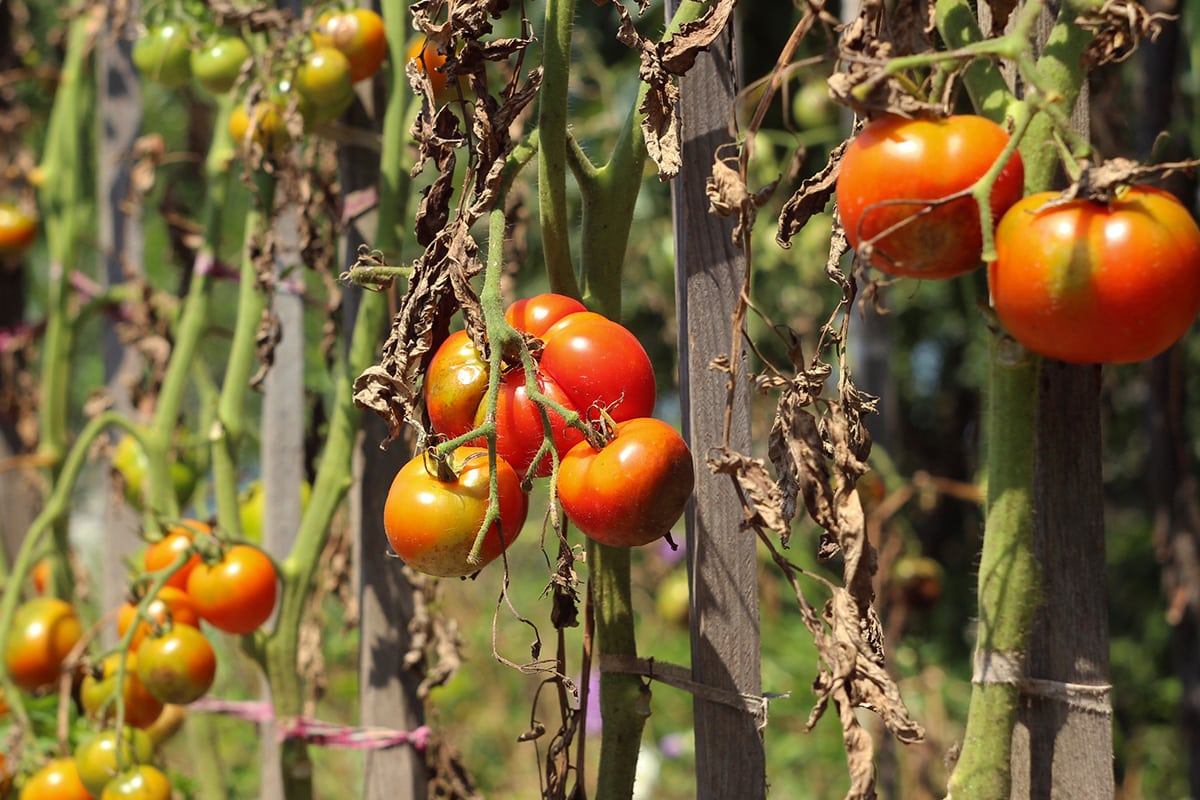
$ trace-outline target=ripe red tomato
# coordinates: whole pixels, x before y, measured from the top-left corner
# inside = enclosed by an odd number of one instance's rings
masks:
[[[439,476],[437,464],[431,456],[418,455],[401,468],[393,480],[384,507],[385,531],[392,548],[411,567],[426,574],[442,577],[462,577],[473,574],[492,561],[518,537],[525,520],[528,507],[517,473],[502,459],[497,459],[497,477],[499,504],[499,522],[490,527],[483,541],[478,565],[468,563],[468,556],[484,520],[488,508],[490,472],[486,448],[459,447],[449,457],[447,465],[455,475]]]
[[[151,29],[134,43],[131,55],[133,62],[143,76],[167,87],[181,87],[191,79],[191,58],[188,31],[180,25],[169,23]]]
[[[589,416],[595,406],[606,406],[615,421],[647,416],[653,411],[656,395],[653,366],[637,338],[622,326],[598,314],[582,310],[577,300],[546,293],[510,307],[505,316],[514,327],[543,339],[537,383],[541,391],[570,410]],[[451,334],[431,359],[423,390],[433,429],[451,438],[467,433],[484,420],[487,366],[464,333]],[[537,408],[524,392],[524,373],[517,368],[504,376],[497,409],[497,447],[518,474],[528,473],[543,437],[543,428]],[[555,447],[560,456],[583,437],[567,427],[560,415],[549,413]],[[548,458],[534,470],[537,477],[549,474],[551,463]]]
[[[870,241],[869,265],[891,275],[921,278],[948,278],[971,271],[981,265],[982,239],[977,202],[967,196],[937,205],[930,204],[969,188],[991,168],[1010,138],[1000,126],[980,116],[960,115],[938,120],[911,120],[885,115],[867,125],[847,148],[841,162],[837,186],[837,205],[850,245],[856,249]],[[1001,172],[991,192],[992,220],[996,220],[1022,196],[1024,175],[1020,154],[1014,154]]]
[[[194,540],[197,535],[211,535],[211,526],[197,520],[183,520],[180,524],[175,526],[160,539],[150,544],[145,552],[144,565],[147,572],[154,572],[170,567],[182,553],[192,546]],[[200,562],[200,556],[194,553],[183,565],[167,579],[166,585],[185,590],[190,574]]]
[[[383,21],[379,14],[368,9],[356,8],[344,12],[325,11],[318,19],[310,37],[315,47],[332,47],[343,53],[350,63],[352,81],[357,82],[377,74],[387,54],[387,44]]]
[[[192,74],[201,86],[215,95],[220,95],[230,91],[235,84],[247,60],[251,58],[250,46],[239,36],[220,36],[202,48],[191,52],[190,66]]]
[[[1025,198],[1004,216],[997,231],[997,260],[989,266],[989,282],[994,310],[1009,333],[1029,349],[1044,356],[1075,363],[1132,363],[1153,357],[1181,338],[1200,312],[1200,230],[1188,211],[1168,192],[1140,185],[1120,192],[1111,204],[1079,199],[1047,205],[1059,196],[1044,192]]]
[[[139,677],[150,693],[165,703],[185,705],[199,699],[211,688],[216,673],[216,654],[209,640],[196,628],[184,625],[175,625],[166,633],[148,638],[143,642],[138,652],[137,671]]]
[[[107,729],[91,735],[76,748],[74,755],[80,779],[86,789],[93,795],[99,795],[118,771],[118,761],[125,766],[151,761],[153,754],[153,743],[145,731],[127,726],[120,738],[115,729]],[[118,760],[118,746],[120,751]]]
[[[95,800],[81,782],[75,758],[60,758],[49,762],[30,777],[23,786],[18,800]]]
[[[694,470],[690,449],[676,431],[665,422],[648,417],[619,422],[614,438],[598,452],[587,442],[579,443],[564,456],[558,473],[557,486],[559,499],[568,518],[587,536],[604,544],[625,547],[643,545],[661,538],[680,517],[694,488]]]
[[[80,688],[80,700],[88,716],[102,722],[114,720],[116,716],[115,702],[121,653],[111,653],[83,677]],[[164,704],[150,693],[137,674],[138,654],[130,652],[127,656],[122,692],[126,724],[142,729],[150,725],[160,716]]]
[[[338,50],[331,47],[322,47],[314,50],[305,57],[297,70],[295,84],[297,90],[307,103],[306,119],[316,124],[330,121],[340,116],[353,100],[353,82],[351,78],[351,67],[347,58]]]
[[[73,605],[56,598],[40,597],[29,601],[16,610],[5,644],[5,664],[10,677],[17,686],[31,692],[55,682],[60,676],[63,663],[82,636],[82,627]]]
[[[0,203],[0,256],[18,255],[26,251],[36,239],[38,228],[37,218],[11,203]]]
[[[540,339],[551,326],[570,314],[588,311],[586,307],[579,301],[568,296],[552,293],[545,293],[517,300],[506,309],[505,320],[513,327]]]
[[[108,783],[100,796],[100,800],[169,800],[171,796],[171,784],[164,773],[153,765],[141,764],[121,772]]]
[[[200,620],[189,595],[182,589],[166,584],[148,605],[145,613],[160,627],[171,625],[199,627]],[[119,608],[116,622],[118,638],[122,638],[137,618],[137,601],[128,601]],[[145,621],[141,621],[134,633],[130,643],[130,651],[137,651],[145,637],[153,632],[151,624]]]
[[[238,634],[247,634],[256,630],[269,619],[274,609],[278,590],[276,569],[270,558],[258,548],[247,545],[237,544],[226,548],[219,561],[211,564],[202,562],[194,569],[188,580],[187,590],[200,617],[221,631]]]

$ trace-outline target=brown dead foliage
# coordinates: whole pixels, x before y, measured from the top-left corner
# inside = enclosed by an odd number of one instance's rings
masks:
[[[1081,15],[1076,21],[1080,26],[1093,31],[1094,37],[1085,50],[1083,58],[1085,64],[1093,67],[1125,60],[1135,52],[1139,43],[1144,39],[1155,41],[1160,34],[1164,23],[1176,19],[1176,15],[1150,12],[1140,3],[1129,0],[1107,0],[1098,10]]]

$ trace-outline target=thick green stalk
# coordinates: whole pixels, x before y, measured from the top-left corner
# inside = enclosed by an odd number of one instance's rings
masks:
[[[540,143],[537,156],[540,223],[546,268],[552,291],[578,298],[580,292],[571,258],[566,190],[567,143],[567,101],[572,31],[575,13],[575,0],[547,0],[543,40],[543,82],[539,91],[538,132]]]
[[[282,592],[275,629],[257,649],[266,673],[276,716],[281,721],[301,715],[303,706],[303,684],[298,668],[299,628],[322,552],[328,540],[333,516],[349,488],[353,450],[362,413],[353,403],[353,379],[374,362],[388,313],[388,294],[368,291],[361,298],[346,357],[341,360],[334,387],[334,404],[310,502],[304,512],[292,551],[280,565]],[[397,222],[405,217],[411,181],[404,163],[407,121],[408,92],[402,69],[395,65],[383,122],[378,214],[381,220],[375,247],[393,258],[399,253],[402,229]],[[289,800],[307,800],[312,797],[311,761],[305,741],[291,738],[281,746],[281,765],[284,793]],[[404,64],[408,16],[405,3],[383,3],[383,16],[393,65]]]

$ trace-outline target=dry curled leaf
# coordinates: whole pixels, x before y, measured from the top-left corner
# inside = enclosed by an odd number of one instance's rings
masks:
[[[849,141],[843,141],[831,151],[826,165],[817,173],[803,181],[799,187],[784,204],[780,213],[776,241],[782,247],[787,248],[791,247],[791,240],[812,217],[823,212],[835,190],[841,161]]]
[[[1101,7],[1078,17],[1077,24],[1093,32],[1094,36],[1083,53],[1083,61],[1092,67],[1123,61],[1133,54],[1140,42],[1144,39],[1155,41],[1160,34],[1164,23],[1176,19],[1176,15],[1157,12],[1152,14],[1140,3],[1129,0],[1108,0]]]
[[[763,460],[721,448],[707,458],[707,467],[715,474],[726,474],[732,476],[740,490],[749,516],[748,525],[774,532],[785,542],[790,535],[790,517],[784,511],[779,489],[769,472]]]
[[[734,246],[740,246],[744,233],[753,227],[758,209],[768,201],[778,184],[778,179],[755,193],[750,192],[741,174],[739,158],[736,154],[722,156],[718,153],[714,158],[712,171],[706,182],[705,191],[710,203],[710,212],[720,216],[736,216],[736,222],[731,235]]]

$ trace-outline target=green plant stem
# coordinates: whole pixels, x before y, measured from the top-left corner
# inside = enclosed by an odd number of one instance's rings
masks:
[[[571,258],[566,190],[567,138],[567,102],[571,39],[576,5],[574,0],[547,0],[543,38],[543,82],[539,91],[538,128],[540,143],[538,150],[538,177],[539,209],[545,262],[551,291],[578,298],[580,291]]]

